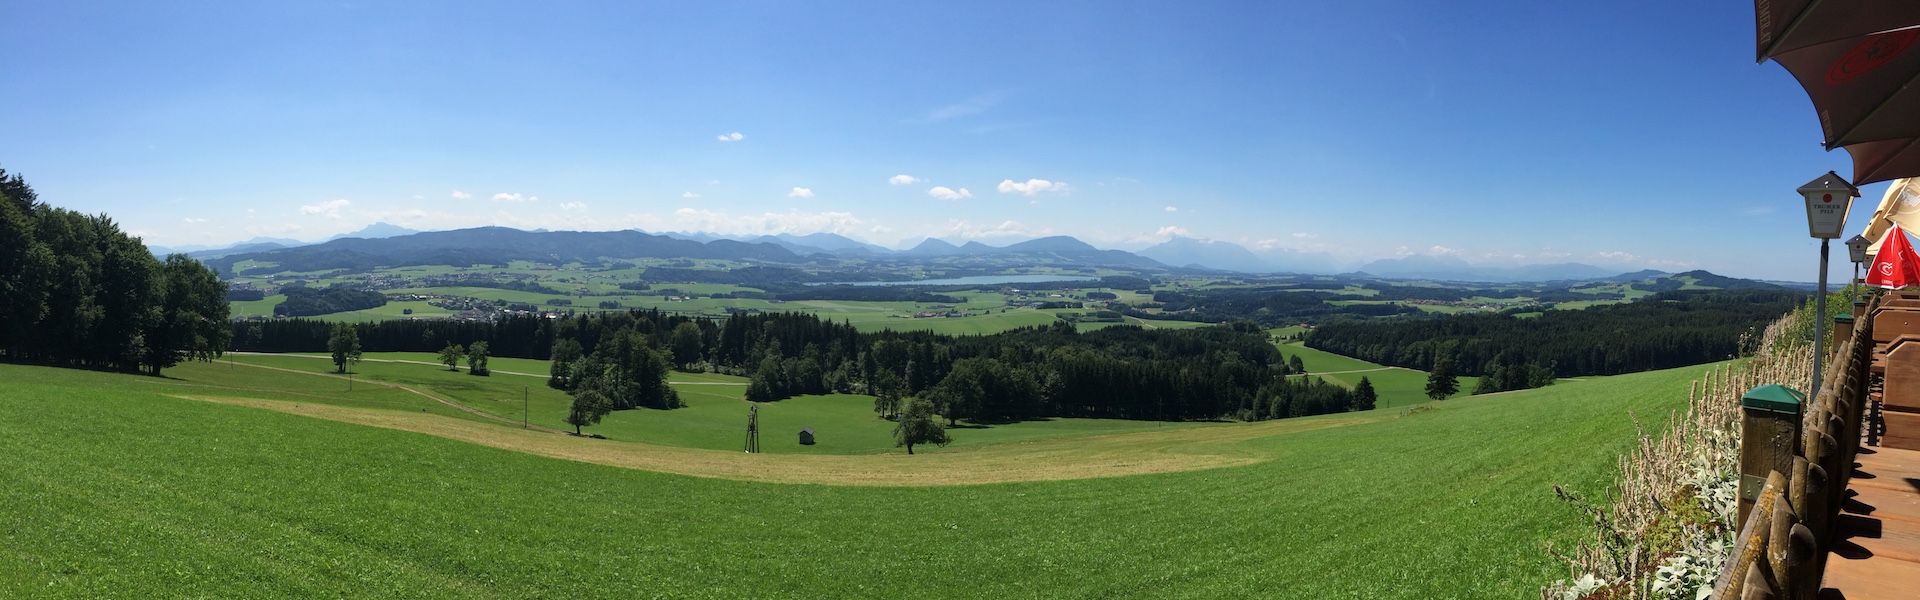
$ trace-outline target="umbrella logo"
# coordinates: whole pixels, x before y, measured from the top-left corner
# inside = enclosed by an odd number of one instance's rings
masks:
[[[1830,68],[1824,80],[1829,84],[1839,84],[1861,77],[1898,57],[1906,51],[1920,35],[1920,29],[1909,28],[1870,36],[1841,56]]]
[[[1893,265],[1889,262],[1882,262],[1877,265],[1882,276],[1891,276],[1893,271]]]

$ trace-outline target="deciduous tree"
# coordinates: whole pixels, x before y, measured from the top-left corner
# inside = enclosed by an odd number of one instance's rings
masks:
[[[942,447],[951,441],[943,426],[937,420],[932,403],[924,399],[917,398],[907,402],[906,407],[895,430],[896,447],[905,446],[909,454],[913,454],[913,445],[933,443]]]
[[[442,364],[446,365],[449,371],[458,371],[458,365],[465,359],[465,349],[460,345],[452,342],[448,342],[447,346],[441,349],[438,353],[439,360]]]
[[[607,414],[612,410],[612,403],[607,397],[595,390],[587,389],[581,390],[574,394],[569,413],[565,418],[565,422],[576,427],[576,435],[582,435],[581,427],[597,424]]]
[[[561,340],[555,343],[551,352],[549,386],[557,389],[568,390],[572,389],[574,380],[573,371],[576,362],[584,356],[581,344],[575,340],[570,338]]]
[[[227,348],[231,335],[227,322],[229,308],[225,295],[226,287],[212,270],[183,254],[172,254],[162,264],[155,280],[158,304],[157,311],[143,335],[146,353],[142,361],[152,375],[159,375],[162,369],[176,365],[185,360],[212,361]]]
[[[470,375],[485,376],[491,375],[488,366],[488,345],[485,340],[472,342],[467,351],[467,359]]]
[[[350,365],[360,362],[362,354],[358,335],[354,325],[347,323],[339,323],[335,325],[333,333],[327,345],[338,373],[346,373]]]

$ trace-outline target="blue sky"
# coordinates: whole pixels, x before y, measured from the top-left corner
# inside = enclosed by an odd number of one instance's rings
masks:
[[[1101,247],[1137,249],[1176,235],[1237,242],[1258,250],[1324,252],[1339,266],[1412,253],[1443,254],[1492,265],[1568,261],[1811,281],[1818,261],[1794,188],[1830,169],[1850,172],[1845,152],[1824,153],[1810,102],[1780,66],[1752,64],[1752,9],[1736,3],[1657,2],[1024,3],[946,3],[117,3],[1,2],[0,168],[25,175],[49,203],[109,215],[154,245],[223,244],[259,236],[319,239],[382,221],[424,230],[490,225],[558,229],[702,230],[730,234],[831,231],[889,246],[930,236],[1000,245],[1037,235],[1070,234]],[[1860,228],[1886,184],[1866,187],[1851,228]]]

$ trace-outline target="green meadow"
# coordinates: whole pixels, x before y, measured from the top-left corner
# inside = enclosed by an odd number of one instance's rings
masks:
[[[749,403],[744,400],[746,378],[723,375],[674,372],[670,378],[687,407],[673,410],[636,409],[611,413],[599,424],[584,430],[610,439],[719,450],[742,450]],[[544,380],[500,374],[478,377],[423,364],[384,362],[380,360],[436,360],[428,353],[372,353],[352,370],[362,390],[368,381],[396,384],[427,391],[500,418],[570,431],[564,420],[572,400],[565,393],[546,386]],[[893,422],[877,417],[871,396],[837,395],[795,397],[758,406],[764,453],[852,454],[894,451]],[[1219,425],[1106,419],[1049,419],[1008,424],[961,423],[950,432],[955,441],[948,449],[1036,439]],[[350,384],[345,378],[319,376],[331,373],[334,364],[317,356],[238,355],[233,360],[244,365],[260,365],[312,373],[309,385],[343,393]],[[491,369],[545,374],[547,361],[490,358]],[[816,444],[799,445],[797,433],[808,426],[816,431]],[[940,452],[941,448],[921,448],[918,452]]]
[[[1381,365],[1307,347],[1302,342],[1288,342],[1278,346],[1283,355],[1300,357],[1309,374],[1351,388],[1364,377],[1374,386],[1378,395],[1377,407],[1381,409],[1419,404],[1431,401],[1425,393],[1428,372]],[[1478,377],[1460,376],[1458,380],[1461,391],[1455,398],[1465,397],[1477,385]]]
[[[1546,547],[1567,548],[1588,529],[1581,514],[1554,498],[1552,484],[1597,495],[1635,438],[1630,411],[1651,429],[1684,403],[1688,386],[1706,367],[1565,382],[1548,388],[1433,403],[1433,409],[1308,417],[1289,430],[1262,424],[1206,424],[1166,433],[1219,438],[1190,451],[1238,456],[1235,466],[1128,476],[927,487],[871,487],[753,482],[669,474],[549,458],[429,435],[181,397],[251,397],[278,406],[322,406],[532,436],[589,452],[626,443],[521,431],[400,388],[358,382],[351,393],[332,378],[243,365],[197,363],[170,369],[164,378],[0,364],[0,546],[0,596],[72,598],[130,597],[1124,597],[1507,598],[1536,595],[1539,584],[1565,575]],[[1121,455],[1163,431],[1101,434],[1043,423],[1028,432],[923,456],[845,454],[837,460],[931,461],[964,471],[970,456],[1033,450],[1034,463],[1054,455],[1036,449],[1067,447]],[[477,403],[531,378],[428,377],[430,366],[366,363],[361,378],[417,379],[430,393]],[[635,416],[659,420],[678,412],[689,428],[710,419],[714,431],[672,433],[639,423],[623,434],[697,446],[729,438],[722,409],[709,418],[697,407]],[[854,398],[820,397],[770,405],[767,447],[778,411],[843,426],[859,418]],[[692,450],[723,461],[746,460],[739,452]],[[713,385],[716,405],[732,401]]]

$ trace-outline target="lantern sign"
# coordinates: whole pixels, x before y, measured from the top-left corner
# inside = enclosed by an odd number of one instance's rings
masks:
[[[1856,265],[1867,262],[1866,257],[1866,249],[1871,245],[1872,241],[1861,235],[1856,235],[1845,243],[1849,250],[1851,262],[1856,263]]]
[[[1834,172],[1830,172],[1801,187],[1797,190],[1805,199],[1811,237],[1825,239],[1839,238],[1845,226],[1852,199],[1861,196],[1856,188]]]

